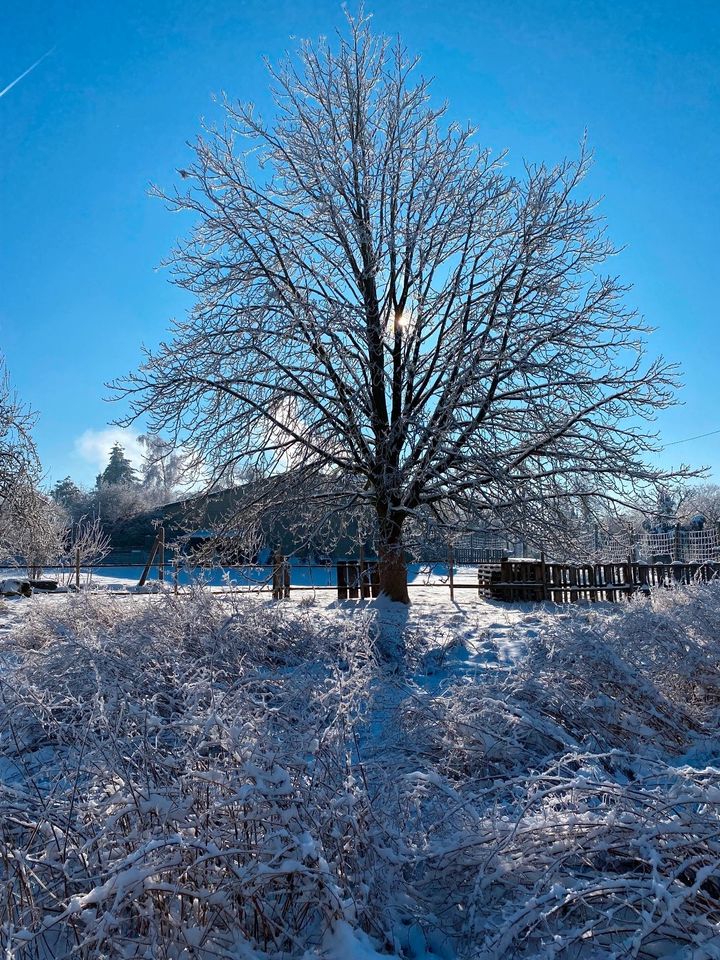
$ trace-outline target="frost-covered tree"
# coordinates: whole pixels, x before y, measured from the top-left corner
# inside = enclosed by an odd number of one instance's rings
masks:
[[[156,496],[160,496],[165,502],[171,498],[182,480],[185,470],[185,459],[181,451],[177,449],[168,441],[156,435],[150,434],[143,434],[138,439],[143,448],[142,479],[142,485]]]
[[[101,483],[89,493],[87,515],[99,518],[105,527],[110,528],[156,507],[163,499],[152,495],[136,482],[121,482],[119,483]]]
[[[84,518],[97,518],[107,528],[123,522],[169,501],[175,494],[185,465],[184,458],[166,441],[154,436],[148,435],[138,438],[145,451],[139,477],[120,444],[113,445],[106,468],[97,478],[95,485],[90,490],[80,486],[68,476],[57,482],[51,492],[52,499],[66,511],[70,519],[76,524]]]
[[[712,483],[706,483],[690,487],[684,491],[678,507],[678,512],[684,522],[688,522],[697,516],[702,516],[708,524],[720,524],[720,485]]]
[[[39,474],[39,464],[31,433],[35,418],[31,411],[20,401],[12,389],[7,372],[3,355],[0,352],[0,508],[22,499],[24,493],[36,484]]]
[[[193,311],[120,389],[133,397],[135,415],[149,414],[150,426],[200,450],[218,479],[254,463],[269,477],[267,488],[286,505],[318,506],[335,517],[360,508],[373,515],[383,591],[398,600],[408,600],[403,540],[409,520],[433,514],[446,523],[458,515],[499,514],[509,526],[530,525],[537,535],[562,525],[570,501],[608,498],[627,502],[657,477],[644,455],[654,447],[645,423],[675,395],[675,369],[661,360],[643,361],[644,324],[625,302],[626,288],[606,268],[614,252],[595,204],[580,191],[590,161],[583,145],[578,158],[551,166],[527,164],[518,177],[477,143],[474,129],[450,122],[400,43],[372,34],[367,18],[359,17],[336,42],[303,43],[296,57],[271,70],[275,110],[266,121],[251,106],[226,101],[224,126],[208,129],[195,145],[193,162],[181,174],[186,186],[165,197],[173,209],[195,215],[195,230],[172,258],[177,283],[197,298]]]
[[[68,529],[68,518],[63,508],[55,501],[36,487],[28,485],[19,496],[8,502],[0,510],[0,563],[18,564],[25,568],[30,577],[39,577],[44,567],[61,564],[66,548],[66,536]]]
[[[40,466],[31,432],[36,417],[18,398],[11,388],[3,357],[0,353],[0,564],[12,563],[21,558],[27,561],[28,569],[35,570],[48,551],[54,554],[58,542],[59,512],[55,504],[39,492]]]
[[[87,505],[88,493],[82,489],[67,475],[63,480],[57,481],[51,492],[52,499],[66,510],[70,516],[74,517],[82,515],[87,509]]]

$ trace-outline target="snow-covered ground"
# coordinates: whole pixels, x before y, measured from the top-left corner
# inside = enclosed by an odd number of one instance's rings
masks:
[[[507,958],[719,960],[720,949],[720,586],[701,584],[621,606],[521,607],[481,601],[474,592],[415,586],[409,609],[382,600],[338,602],[330,591],[295,590],[290,601],[274,602],[264,595],[196,588],[175,598],[171,589],[144,595],[108,590],[10,600],[0,604],[0,938],[6,956],[24,960],[55,957],[267,958],[503,960]]]
[[[201,580],[209,587],[230,587],[234,589],[244,589],[251,592],[260,588],[269,590],[272,582],[272,570],[270,566],[224,568],[179,567],[178,582],[182,588]],[[294,560],[290,563],[291,573],[291,584],[293,589],[312,589],[320,593],[337,586],[336,565],[310,565]],[[85,587],[114,585],[130,588],[137,584],[143,569],[142,565],[127,566],[99,566],[82,569],[81,582]],[[408,577],[412,591],[433,583],[439,589],[444,587],[449,594],[449,566],[443,563],[425,564],[415,563],[408,566]],[[454,577],[460,592],[466,587],[477,587],[477,567],[456,565]],[[71,567],[46,569],[45,576],[59,580],[62,584],[74,581],[74,571]],[[17,571],[7,568],[0,570],[0,578],[17,576]],[[172,564],[165,564],[166,581],[173,579]],[[150,571],[150,579],[157,581],[158,569],[155,564]]]

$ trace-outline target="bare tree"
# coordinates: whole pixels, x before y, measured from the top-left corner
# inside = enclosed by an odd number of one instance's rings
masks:
[[[694,517],[702,516],[708,524],[720,524],[720,485],[712,483],[705,483],[686,488],[678,498],[678,514],[684,522],[692,521]]]
[[[60,565],[64,553],[67,530],[67,516],[63,508],[33,485],[28,483],[15,491],[13,496],[0,507],[0,564],[24,567],[31,578],[38,578],[42,573],[44,567]]]
[[[111,548],[110,537],[105,531],[99,518],[91,519],[83,516],[79,521],[72,523],[66,528],[64,539],[65,548],[62,564],[71,570],[77,561],[83,567],[92,567],[102,562],[109,553]]]
[[[22,496],[27,489],[33,487],[39,476],[39,464],[31,433],[35,418],[31,411],[21,402],[11,388],[3,357],[0,353],[0,508],[10,509],[10,504]]]
[[[169,501],[176,494],[177,490],[184,478],[186,466],[185,459],[182,451],[177,449],[169,442],[158,435],[150,434],[143,434],[138,439],[143,448],[142,481],[143,487],[162,497],[164,502]]]
[[[608,498],[626,502],[657,475],[645,460],[654,443],[645,423],[673,401],[677,371],[662,360],[643,361],[644,324],[625,303],[626,287],[602,269],[614,252],[593,201],[577,194],[590,161],[583,145],[579,157],[551,167],[527,165],[518,179],[475,143],[474,130],[445,122],[446,108],[432,106],[428,81],[413,78],[416,65],[400,44],[374,35],[362,15],[337,42],[302,43],[298,56],[271,70],[276,116],[266,124],[251,107],[226,101],[223,129],[208,128],[195,145],[193,164],[180,172],[188,188],[165,197],[172,209],[197,216],[194,232],[172,257],[176,282],[198,298],[190,317],[175,324],[170,338],[132,375],[116,385],[133,399],[135,415],[150,414],[150,426],[200,450],[217,480],[252,462],[267,474],[272,497],[339,512],[362,507],[374,514],[383,590],[394,599],[408,601],[403,535],[408,519],[431,513],[449,521],[457,513],[500,513],[511,527],[530,522],[535,530],[558,529],[572,501]]]

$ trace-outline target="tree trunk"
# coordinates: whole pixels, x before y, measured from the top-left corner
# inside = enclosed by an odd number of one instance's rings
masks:
[[[394,601],[409,604],[407,570],[402,541],[402,519],[390,516],[384,517],[380,516],[380,541],[378,547],[380,592]]]

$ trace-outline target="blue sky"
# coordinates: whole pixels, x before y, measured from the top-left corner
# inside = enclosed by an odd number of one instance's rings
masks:
[[[138,366],[141,344],[156,345],[171,318],[182,314],[188,303],[159,264],[189,225],[146,194],[151,181],[169,187],[190,155],[186,144],[199,130],[200,117],[216,117],[213,92],[267,104],[267,80],[262,58],[277,59],[300,38],[328,34],[343,23],[342,7],[336,0],[244,2],[4,0],[0,30],[0,91],[51,48],[51,54],[0,99],[0,343],[17,390],[40,414],[35,437],[50,481],[67,475],[91,484],[113,435],[107,426],[123,409],[105,402],[104,382]],[[498,151],[508,149],[512,166],[524,159],[551,162],[575,151],[585,128],[597,159],[587,188],[601,196],[612,239],[626,248],[613,267],[634,288],[629,298],[657,329],[650,348],[682,364],[686,384],[682,406],[662,415],[659,424],[667,444],[720,428],[715,396],[718,377],[717,245],[720,220],[720,3],[630,0],[448,0],[444,3],[389,0],[368,4],[378,31],[402,34],[410,50],[422,56],[422,72],[435,77],[435,96],[449,101],[451,117],[479,125],[481,141]],[[708,464],[720,482],[720,433],[700,440],[667,447],[664,463]]]

